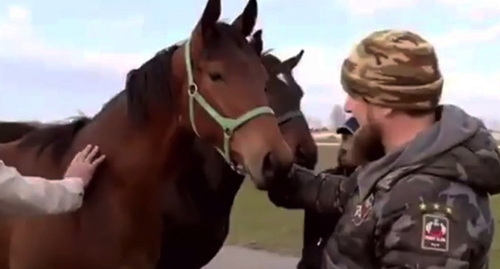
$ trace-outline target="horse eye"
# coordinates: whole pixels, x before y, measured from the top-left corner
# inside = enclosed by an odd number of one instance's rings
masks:
[[[209,73],[209,75],[212,81],[221,81],[223,79],[221,74],[219,73]]]

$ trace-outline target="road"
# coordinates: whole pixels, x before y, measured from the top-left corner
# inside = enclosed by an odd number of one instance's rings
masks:
[[[295,269],[298,259],[293,257],[287,257],[264,251],[253,250],[235,246],[225,246],[219,253],[204,269],[231,269],[235,268],[242,269]],[[331,161],[337,149],[336,144],[322,143],[319,146],[319,161],[317,167],[318,170],[322,170],[332,166]]]
[[[269,252],[246,249],[242,247],[230,246],[225,246],[219,253],[205,269],[257,269],[285,269],[289,268],[291,269],[296,267],[298,260],[297,258],[281,256]]]

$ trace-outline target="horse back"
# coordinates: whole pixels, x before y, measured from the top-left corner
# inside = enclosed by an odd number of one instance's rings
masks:
[[[21,138],[30,132],[38,128],[35,124],[33,124],[26,122],[0,122],[0,143],[6,143],[11,142],[17,140]]]
[[[98,227],[92,227],[92,221],[84,221],[86,212],[80,210],[70,213],[27,218],[3,216],[0,220],[0,269],[21,268],[65,268],[69,266],[74,269],[83,269],[90,268],[97,264],[101,266],[115,260],[113,253],[107,253],[108,257],[103,257],[99,252],[106,253],[105,247],[95,244],[95,236],[88,236],[99,232]],[[39,176],[51,180],[58,180],[62,178],[68,164],[85,137],[76,141],[77,132],[73,133],[73,125],[61,125],[59,130],[50,130],[36,131],[25,136],[21,139],[10,143],[0,144],[0,158],[6,165],[14,167],[24,176]],[[67,137],[69,131],[73,137]],[[93,264],[85,263],[91,260]],[[73,266],[78,263],[78,267]]]
[[[30,260],[37,261],[43,260],[49,257],[41,257],[38,249],[42,248],[46,250],[51,249],[57,246],[55,250],[62,254],[68,250],[74,248],[74,239],[67,236],[67,231],[73,228],[72,222],[73,214],[66,214],[57,216],[48,216],[28,218],[3,216],[0,220],[0,254],[0,269],[7,269],[21,261],[25,266]],[[64,171],[60,166],[55,165],[51,159],[42,155],[38,156],[35,148],[25,148],[19,147],[20,140],[0,145],[0,158],[6,165],[14,167],[23,175],[28,176],[41,176],[41,177],[57,179],[61,178]]]

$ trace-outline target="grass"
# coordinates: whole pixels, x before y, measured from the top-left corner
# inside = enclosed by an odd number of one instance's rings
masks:
[[[277,208],[269,202],[266,194],[255,189],[249,181],[245,182],[236,199],[232,215],[231,232],[228,240],[228,244],[237,245],[258,249],[263,249],[277,253],[298,256],[300,255],[302,240],[303,211],[297,210],[286,210]],[[490,255],[490,268],[500,268],[500,196],[496,196],[491,201],[492,209],[494,213],[497,233],[496,231]],[[328,168],[328,163],[334,164],[334,150],[331,146],[329,149],[320,149],[319,155],[321,160],[318,166],[322,169]]]
[[[299,210],[286,210],[274,207],[268,200],[266,194],[255,189],[249,182],[245,182],[236,199],[234,209],[231,217],[232,219],[231,230],[228,244],[244,246],[256,249],[263,249],[296,256],[300,254],[300,247],[301,243],[303,211]]]

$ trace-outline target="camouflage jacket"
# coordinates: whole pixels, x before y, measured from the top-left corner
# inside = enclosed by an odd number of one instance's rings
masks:
[[[295,168],[288,187],[293,186],[285,198],[300,203],[302,207],[324,213],[342,214],[331,236],[323,245],[322,269],[420,268],[439,269],[488,268],[488,253],[493,239],[494,223],[489,204],[489,195],[500,193],[500,160],[496,143],[481,121],[468,115],[456,106],[445,106],[440,119],[431,129],[418,135],[414,141],[376,161],[358,169],[350,178],[325,174],[317,175],[305,169]]]

